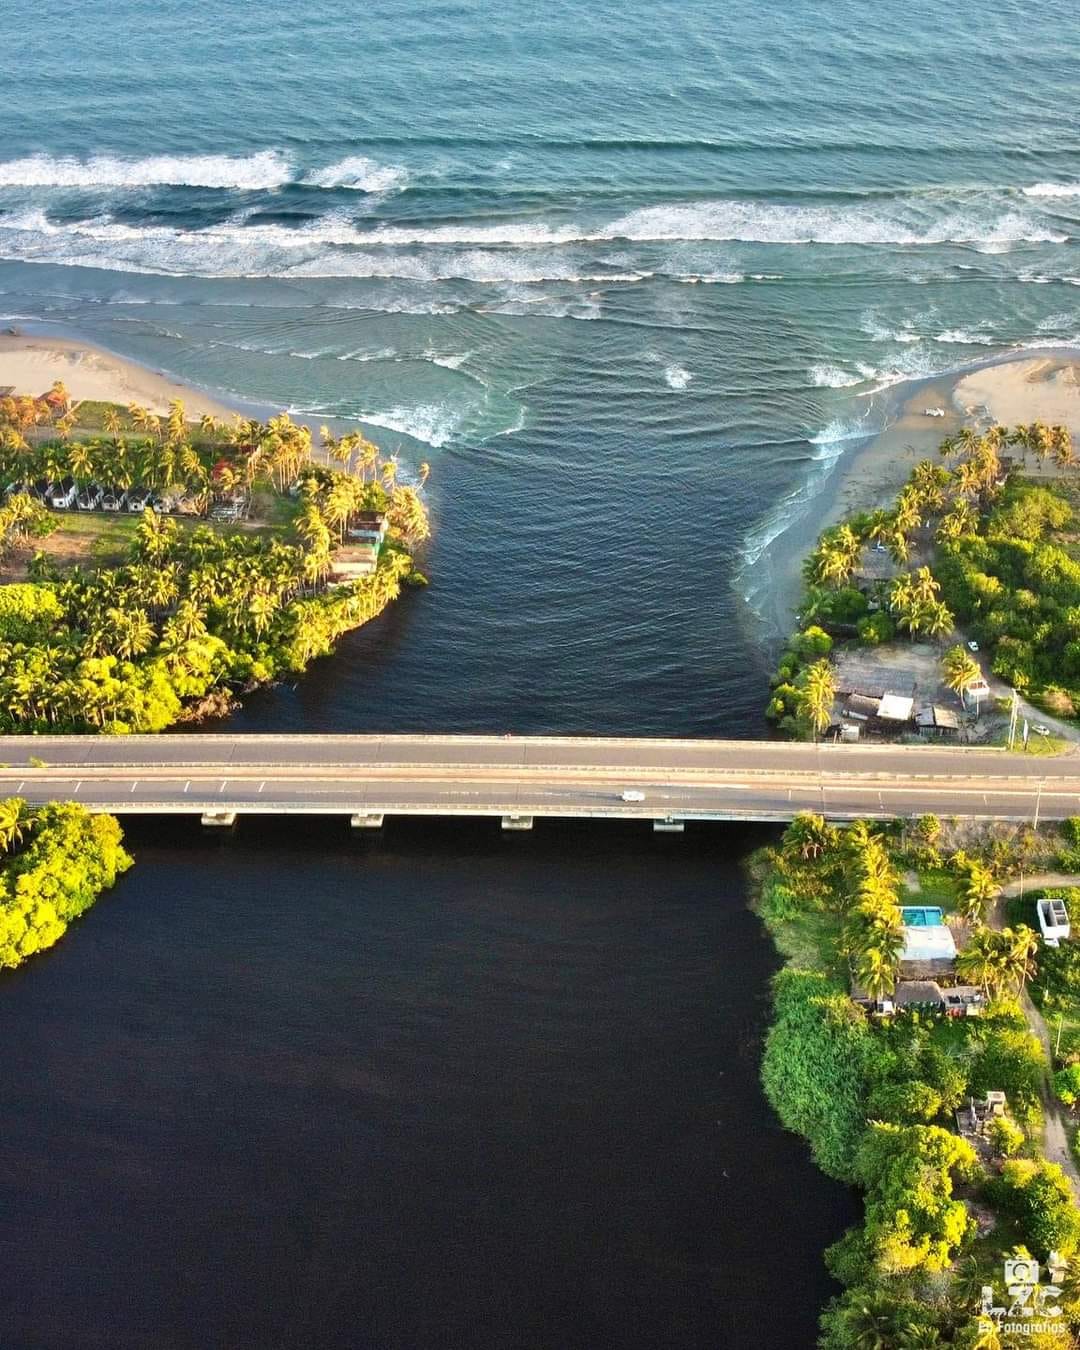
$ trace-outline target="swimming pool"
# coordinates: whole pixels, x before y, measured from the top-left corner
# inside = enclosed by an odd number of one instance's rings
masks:
[[[944,922],[943,917],[943,912],[940,908],[934,907],[906,906],[901,909],[903,925],[907,927],[917,927],[942,926]]]

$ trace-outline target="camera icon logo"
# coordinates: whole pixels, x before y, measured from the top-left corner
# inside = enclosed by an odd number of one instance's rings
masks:
[[[1039,1280],[1040,1269],[1038,1261],[1028,1258],[1005,1259],[1004,1266],[1005,1282],[1008,1287],[1019,1285],[1033,1286],[1038,1284]]]

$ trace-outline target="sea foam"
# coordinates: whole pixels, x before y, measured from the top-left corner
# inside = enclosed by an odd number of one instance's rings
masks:
[[[1080,183],[1064,183],[1040,182],[1024,188],[1023,195],[1035,198],[1066,198],[1080,196]]]
[[[267,150],[245,157],[218,155],[162,155],[136,159],[126,159],[110,156],[95,156],[85,159],[38,154],[0,163],[0,187],[133,188],[152,186],[187,186],[244,190],[264,190],[280,187],[290,181],[292,172],[288,161],[276,151]]]
[[[403,189],[408,178],[407,170],[398,165],[381,165],[365,156],[351,156],[325,168],[311,171],[300,180],[302,184],[330,189],[337,188],[370,193],[383,193]]]

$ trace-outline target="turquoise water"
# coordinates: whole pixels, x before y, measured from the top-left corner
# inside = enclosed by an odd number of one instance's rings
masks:
[[[908,927],[935,926],[942,926],[944,921],[942,909],[934,907],[902,907],[901,912],[903,924]]]
[[[74,330],[212,388],[322,416],[356,417],[408,462],[430,460],[441,530],[431,562],[442,599],[416,611],[407,658],[387,688],[354,689],[329,720],[424,722],[745,732],[761,705],[755,669],[770,539],[802,511],[842,450],[880,415],[869,391],[1017,346],[1069,342],[1080,336],[1080,143],[1073,120],[1080,28],[1053,8],[993,0],[894,7],[793,2],[771,17],[747,3],[503,4],[363,5],[94,0],[77,5],[9,5],[6,41],[21,93],[7,108],[0,164],[0,314]],[[470,602],[478,584],[495,586],[488,614],[477,616]]]

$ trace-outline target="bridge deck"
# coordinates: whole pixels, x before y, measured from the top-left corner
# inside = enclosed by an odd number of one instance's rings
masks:
[[[838,819],[932,813],[1005,819],[1058,818],[1080,813],[1080,754],[1038,757],[965,747],[807,745],[781,742],[612,738],[454,736],[168,735],[152,737],[0,737],[0,793],[40,801],[60,797],[119,814],[220,812],[326,814],[515,815],[693,820],[788,819],[800,810],[816,810]],[[641,802],[622,801],[626,788],[645,794]]]

